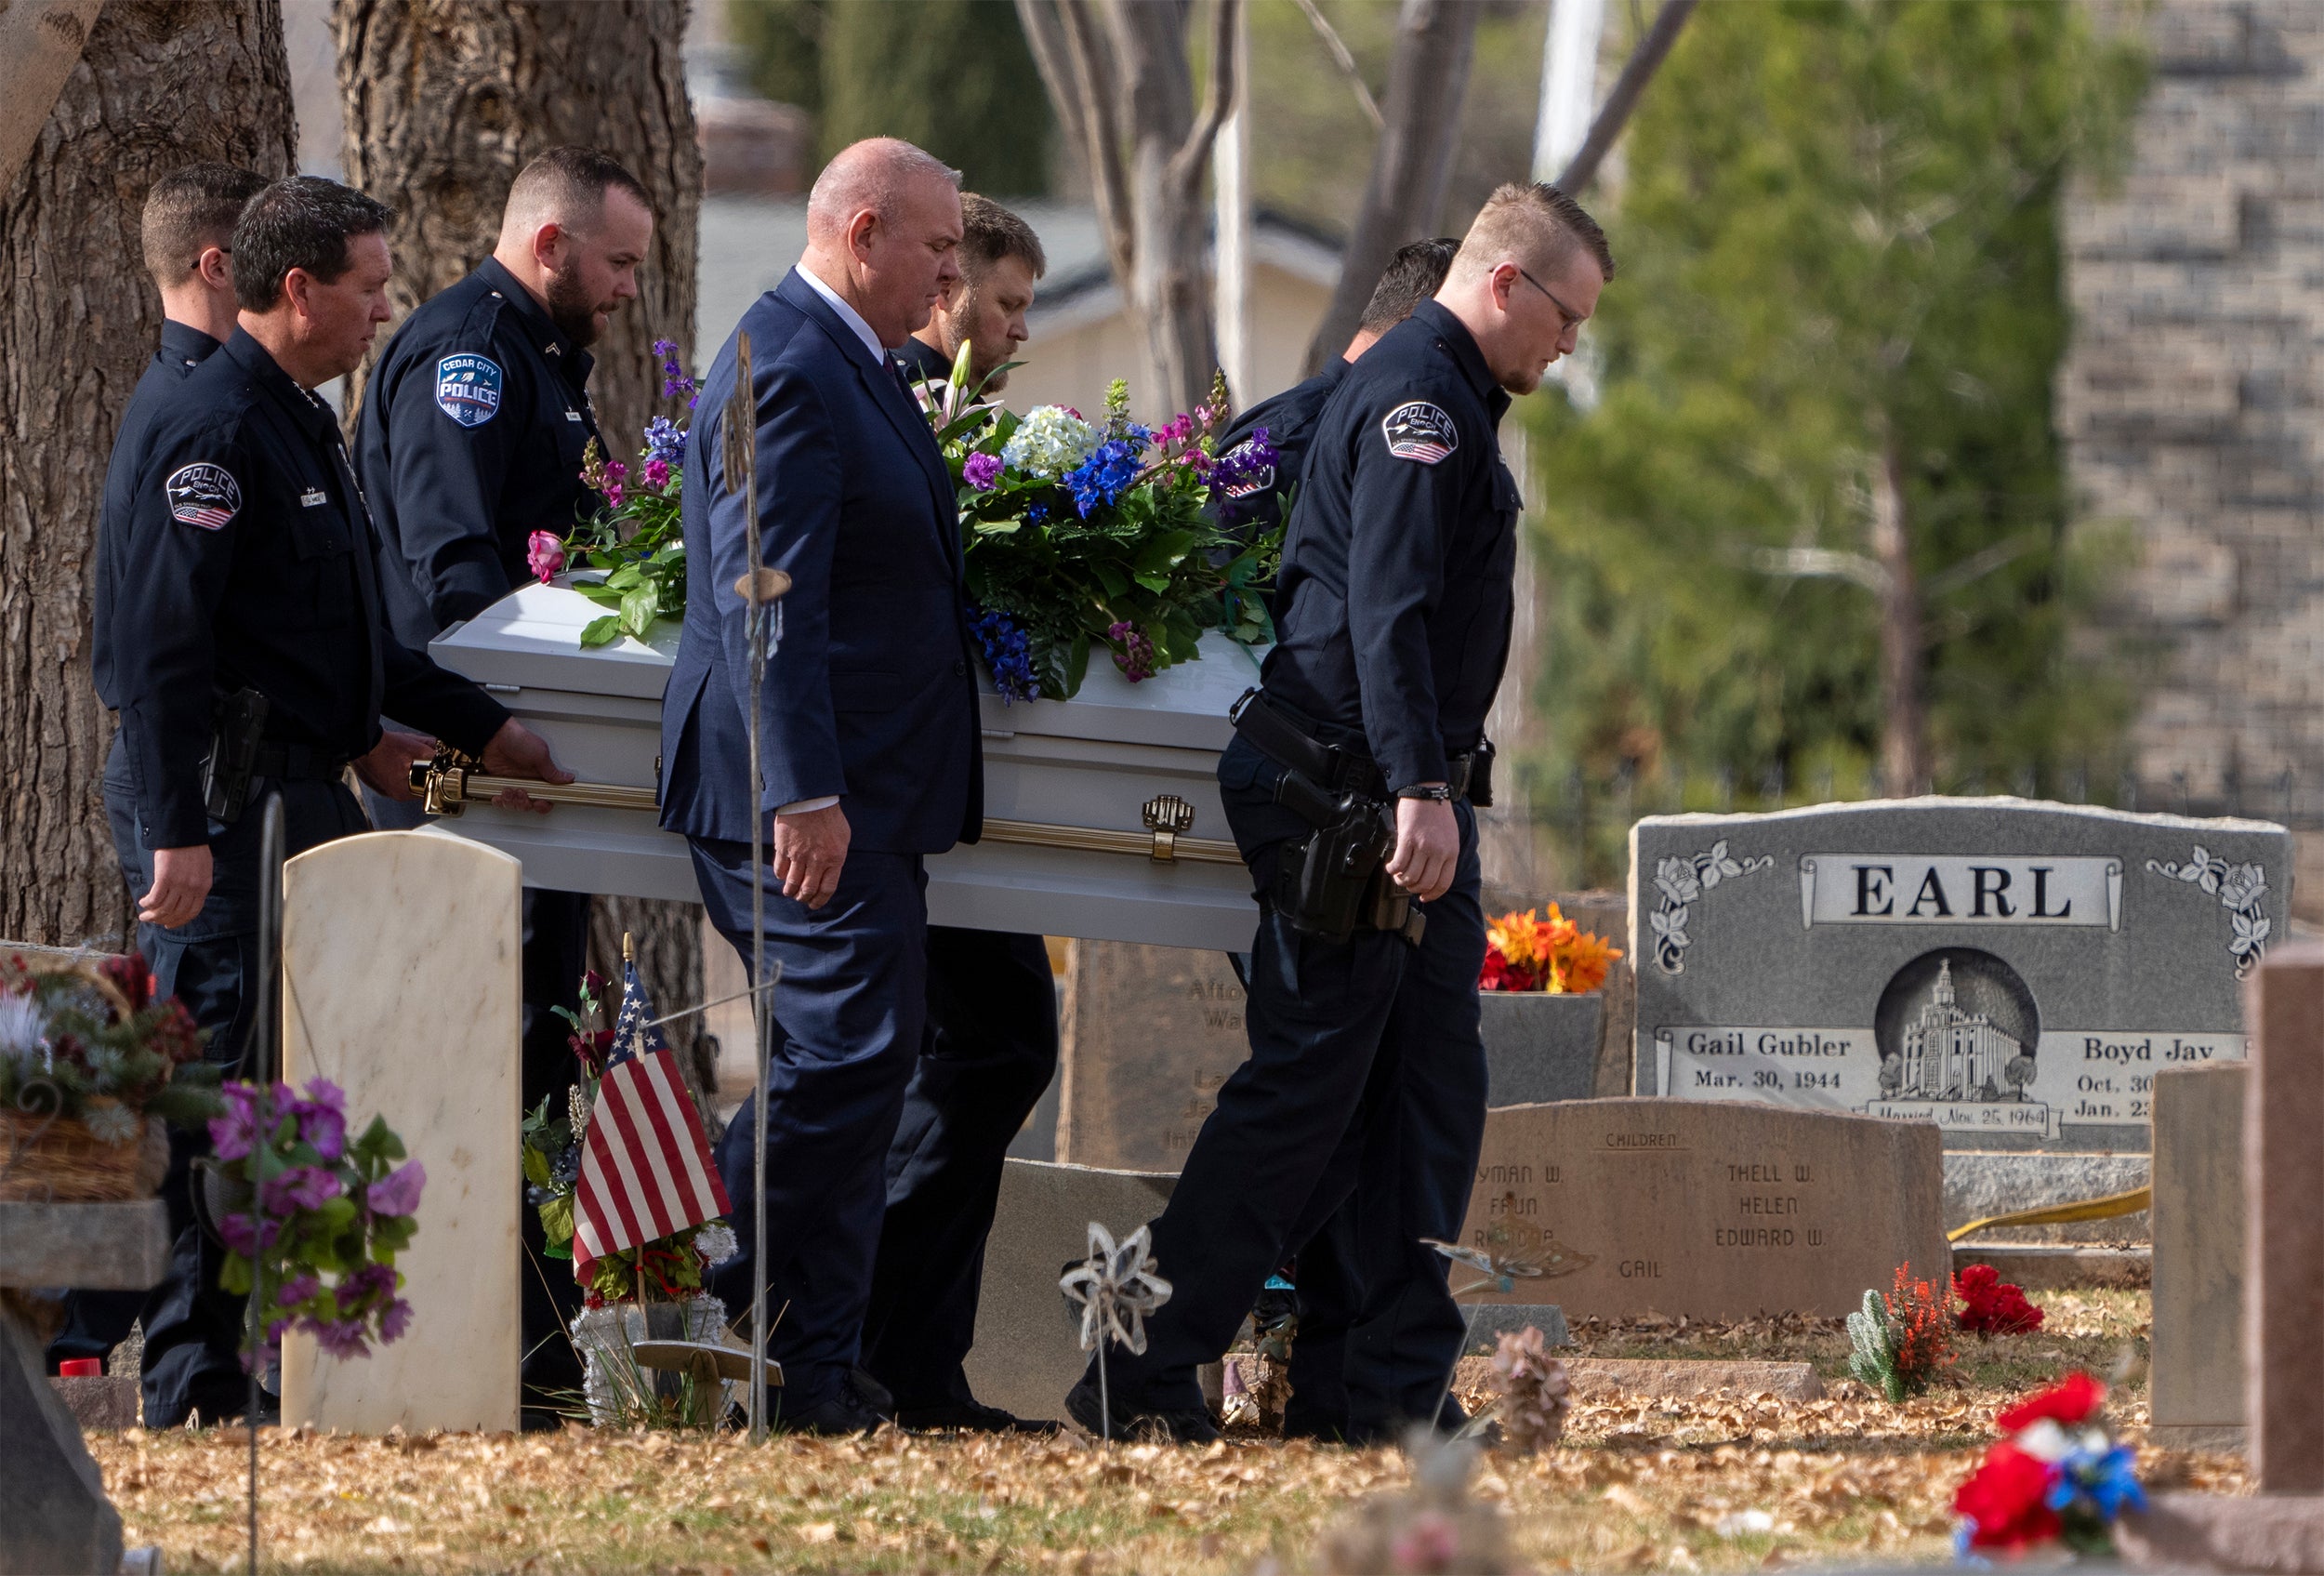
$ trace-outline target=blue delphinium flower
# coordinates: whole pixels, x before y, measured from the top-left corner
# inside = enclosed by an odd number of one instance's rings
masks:
[[[664,374],[663,398],[686,397],[689,409],[698,404],[699,392],[696,381],[686,375],[677,355],[674,342],[667,339],[655,339],[652,346],[654,352],[661,358],[661,367]]]
[[[1116,439],[1103,444],[1062,481],[1073,497],[1078,512],[1086,519],[1101,505],[1114,505],[1137,476],[1140,446],[1128,440]]]
[[[1041,693],[1032,664],[1028,633],[1005,616],[992,609],[973,609],[972,628],[1004,705],[1011,705],[1017,700],[1037,698]]]
[[[647,445],[645,457],[649,460],[659,459],[675,469],[683,463],[687,433],[667,417],[656,417],[648,422],[644,434]]]

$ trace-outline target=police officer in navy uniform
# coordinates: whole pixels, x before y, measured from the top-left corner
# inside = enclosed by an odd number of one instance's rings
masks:
[[[1345,351],[1314,376],[1240,412],[1215,444],[1215,452],[1223,457],[1251,443],[1261,430],[1275,457],[1272,466],[1245,475],[1227,486],[1219,510],[1220,524],[1248,538],[1266,533],[1280,523],[1296,486],[1315,421],[1349,367],[1440,287],[1459,245],[1459,238],[1442,237],[1407,243],[1394,253],[1378,281]]]
[[[152,427],[126,511],[103,521],[99,560],[112,612],[95,653],[103,697],[120,721],[103,787],[120,862],[139,904],[139,943],[163,993],[175,993],[210,1034],[209,1055],[235,1064],[250,1027],[260,889],[261,806],[271,790],[282,794],[288,854],[367,828],[341,776],[350,764],[370,786],[392,794],[419,742],[392,740],[379,723],[383,704],[512,775],[564,780],[545,745],[480,689],[395,642],[385,626],[374,575],[372,526],[331,410],[311,390],[355,367],[387,312],[387,208],[331,180],[297,177],[265,188],[245,206],[231,239],[240,326],[186,378]],[[244,1404],[240,1301],[216,1291],[217,1250],[193,1227],[176,1242],[162,1314],[147,1326],[146,1418],[150,1427],[238,1413]]]
[[[1376,1297],[1370,1325],[1363,1328],[1366,1278],[1359,1225],[1364,1211],[1387,1212],[1395,1209],[1393,1171],[1368,1168],[1359,1179],[1358,1191],[1311,1238],[1297,1246],[1292,1272],[1298,1317],[1283,1427],[1287,1436],[1353,1440],[1372,1437],[1394,1410],[1395,1375],[1380,1357],[1380,1320],[1393,1318],[1393,1299],[1402,1283],[1397,1254],[1370,1268]],[[1396,251],[1379,280],[1345,351],[1318,375],[1241,413],[1220,440],[1219,452],[1228,455],[1262,433],[1275,457],[1272,467],[1231,487],[1219,510],[1222,526],[1248,536],[1273,530],[1296,490],[1317,418],[1347,371],[1388,332],[1440,290],[1460,245],[1459,238],[1442,237],[1410,243]]]
[[[540,530],[563,537],[603,500],[580,480],[587,445],[600,435],[587,391],[590,351],[614,312],[637,295],[636,272],[651,244],[654,221],[646,189],[616,161],[591,149],[561,145],[532,160],[512,181],[495,253],[467,277],[416,309],[391,338],[366,388],[356,441],[358,470],[380,531],[380,583],[397,638],[416,650],[529,580],[528,536]],[[546,1096],[561,1111],[575,1073],[565,1025],[552,1009],[572,1008],[587,959],[588,894],[527,887],[524,892],[522,1105],[529,1111]],[[580,1389],[582,1368],[563,1331],[581,1310],[581,1291],[563,1265],[548,1263],[536,1212],[521,1213],[530,1262],[522,1278],[527,1424],[552,1424],[556,1395]],[[426,818],[414,807],[366,796],[376,824],[412,827]]]
[[[1363,1265],[1397,1264],[1399,1284],[1364,1287],[1367,1313],[1393,1292],[1393,1318],[1372,1334],[1402,1417],[1435,1420],[1465,1327],[1424,1237],[1457,1237],[1485,1122],[1486,1074],[1475,988],[1486,948],[1473,815],[1464,797],[1486,750],[1482,727],[1507,660],[1519,493],[1498,451],[1497,427],[1512,393],[1531,392],[1591,313],[1614,264],[1601,231],[1569,197],[1543,184],[1501,187],[1472,225],[1443,288],[1344,375],[1316,426],[1284,550],[1279,635],[1218,768],[1227,815],[1262,900],[1246,1014],[1253,1054],[1226,1082],[1153,1234],[1153,1252],[1176,1294],[1148,1323],[1145,1353],[1109,1352],[1110,1419],[1092,1370],[1066,1397],[1082,1424],[1199,1440],[1216,1437],[1195,1371],[1223,1351],[1272,1269],[1347,1200],[1360,1173],[1393,1169],[1394,1208],[1359,1212]]]
[[[132,391],[109,462],[100,519],[124,520],[145,466],[151,434],[187,375],[217,350],[236,325],[230,248],[231,230],[245,202],[267,183],[257,172],[213,162],[176,169],[157,180],[149,192],[141,219],[141,245],[145,265],[159,292],[165,315],[158,351]],[[149,1330],[162,1319],[161,1298],[154,1292],[87,1290],[71,1294],[63,1326],[46,1349],[51,1370],[66,1359],[105,1358],[143,1314]],[[105,657],[112,619],[112,598],[121,569],[109,563],[99,569],[96,589],[93,656],[100,695],[111,685]],[[176,1231],[191,1222],[183,1161],[173,1166],[161,1189]],[[99,526],[100,554],[120,540],[118,530]]]
[[[891,1395],[898,1423],[908,1428],[1051,1432],[1054,1423],[1023,1420],[974,1398],[962,1362],[973,1342],[984,1257],[1009,1146],[1056,1074],[1059,1042],[1053,971],[1041,935],[930,925],[927,945],[927,1014],[920,1052],[888,1158],[886,1206],[865,1325],[863,1365]],[[1001,392],[1015,349],[1028,338],[1025,318],[1047,262],[1037,237],[1023,219],[987,197],[964,192],[958,279],[944,285],[928,323],[892,354],[916,384],[944,385],[962,347],[969,351],[968,389],[988,399]]]

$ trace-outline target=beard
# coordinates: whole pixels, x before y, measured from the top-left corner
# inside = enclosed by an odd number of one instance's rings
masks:
[[[586,348],[593,344],[598,337],[596,315],[601,305],[593,299],[577,274],[570,272],[551,277],[548,285],[546,306],[553,324],[578,347]]]

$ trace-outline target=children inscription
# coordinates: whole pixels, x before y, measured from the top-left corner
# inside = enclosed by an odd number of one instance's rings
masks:
[[[1560,1302],[1569,1318],[1644,1313],[1729,1318],[1782,1311],[1843,1314],[1908,1259],[1934,1273],[1946,1262],[1940,1224],[1941,1153],[1936,1131],[1844,1115],[1786,1111],[1761,1105],[1626,1099],[1510,1107],[1491,1112],[1464,1236],[1471,1245],[1543,1272],[1517,1279],[1513,1292],[1482,1301]]]
[[[2186,820],[2007,800],[1929,800],[1825,807],[1770,815],[1651,817],[1633,829],[1633,938],[1656,961],[1640,971],[1638,1090],[1685,1100],[1739,1100],[1937,1122],[1956,1147],[2145,1149],[2155,1072],[2242,1057],[2239,982],[2284,924],[2291,841],[2282,828],[2258,822]],[[1694,880],[1713,845],[1724,862],[1771,874],[1711,886]],[[1685,936],[1683,950],[1657,943],[1675,929]],[[1771,878],[1776,870],[1796,872],[1796,889]]]

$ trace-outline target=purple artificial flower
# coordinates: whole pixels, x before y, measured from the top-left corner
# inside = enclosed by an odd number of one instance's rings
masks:
[[[343,1184],[335,1172],[319,1167],[294,1167],[263,1184],[259,1191],[264,1212],[274,1217],[287,1216],[293,1210],[315,1210],[343,1191]]]
[[[293,1103],[300,1138],[313,1148],[326,1162],[335,1162],[344,1155],[345,1136],[344,1095],[338,1088],[325,1079],[310,1079],[306,1087],[306,1098]]]
[[[340,1359],[369,1357],[369,1347],[361,1324],[319,1320],[308,1316],[300,1320],[300,1327],[314,1336],[319,1345],[328,1356]]]
[[[223,1214],[217,1223],[220,1238],[229,1251],[245,1259],[255,1259],[262,1244],[261,1235],[249,1214],[239,1210]],[[280,1238],[283,1228],[280,1222],[269,1222],[263,1238],[263,1245],[271,1245]]]
[[[391,1298],[396,1289],[396,1273],[390,1265],[374,1263],[365,1265],[343,1277],[336,1289],[336,1298],[339,1318],[348,1318],[360,1317],[375,1304]]]
[[[975,452],[968,457],[963,465],[963,479],[972,488],[981,492],[993,490],[1003,470],[1003,462],[997,456]]]
[[[383,1344],[393,1342],[401,1338],[408,1330],[413,1315],[412,1304],[399,1297],[390,1300],[380,1313],[379,1338]]]
[[[313,1297],[321,1288],[319,1278],[312,1272],[302,1272],[285,1280],[278,1287],[275,1299],[278,1305],[286,1308],[293,1308]]]
[[[408,1216],[417,1209],[425,1181],[425,1172],[421,1162],[415,1159],[369,1186],[366,1201],[373,1214],[384,1216]]]
[[[208,1124],[215,1158],[223,1160],[241,1159],[250,1155],[257,1141],[256,1115],[257,1087],[245,1082],[235,1081],[223,1084],[218,1092],[228,1108],[226,1115],[211,1119]]]

